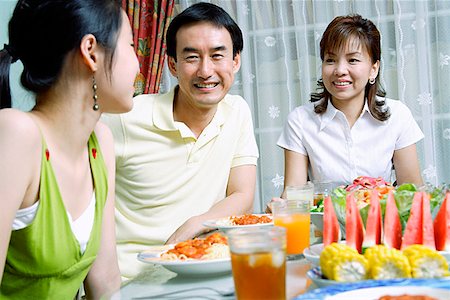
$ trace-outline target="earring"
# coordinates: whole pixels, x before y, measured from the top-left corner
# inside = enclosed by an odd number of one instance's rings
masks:
[[[99,105],[97,103],[98,96],[97,95],[97,86],[96,81],[94,75],[93,78],[93,83],[92,87],[93,91],[93,98],[94,102],[93,109],[94,111],[98,111],[99,107]]]
[[[369,81],[369,82],[372,86],[375,82],[377,80],[374,78],[370,78]]]

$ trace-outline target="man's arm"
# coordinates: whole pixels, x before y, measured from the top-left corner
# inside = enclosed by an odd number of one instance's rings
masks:
[[[252,212],[253,208],[254,195],[256,182],[256,165],[244,165],[231,168],[227,189],[227,197],[217,203],[213,206],[204,214],[192,217],[189,219],[170,236],[166,243],[169,244],[175,243],[193,238],[209,230],[209,229],[202,225],[204,221],[232,215],[238,215]]]

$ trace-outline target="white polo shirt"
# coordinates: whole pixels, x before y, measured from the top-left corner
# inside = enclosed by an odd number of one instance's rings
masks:
[[[308,156],[309,160],[308,174],[311,180],[330,180],[341,183],[350,183],[355,178],[361,175],[380,177],[387,181],[391,181],[392,161],[394,151],[416,143],[424,137],[423,133],[415,121],[409,109],[402,102],[390,99],[385,100],[391,111],[391,117],[385,121],[379,121],[372,116],[366,103],[360,116],[351,129],[344,114],[344,113],[336,109],[329,100],[326,112],[321,115],[314,112],[314,102],[296,108],[289,114],[287,122],[277,144],[281,147]]]
[[[167,94],[157,95],[142,95],[135,97],[133,111],[120,115],[106,115],[101,119],[111,128],[115,140],[116,162],[116,224],[118,256],[122,275],[126,277],[134,277],[145,264],[137,262],[136,255],[149,245],[164,244],[171,234],[189,218],[206,212],[217,202],[225,198],[230,169],[242,165],[256,165],[258,156],[251,115],[248,105],[241,96],[227,95],[219,104],[214,118],[197,139],[190,129],[183,123],[173,121],[173,109],[174,89]]]

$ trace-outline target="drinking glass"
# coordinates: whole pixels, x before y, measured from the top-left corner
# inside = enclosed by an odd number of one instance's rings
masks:
[[[334,185],[332,181],[313,181],[314,186],[313,205],[317,206],[320,201],[320,200],[324,200],[329,194],[330,196]]]
[[[311,215],[311,229],[310,231],[311,235],[310,239],[312,244],[322,242],[323,232],[323,211],[316,210],[319,205],[327,196],[331,195],[334,185],[332,181],[328,180],[318,181],[313,181],[314,186],[313,205],[312,209],[316,208],[312,211],[316,211]]]
[[[287,200],[309,200],[310,202],[310,206],[314,205],[314,184],[311,182],[307,182],[307,183],[303,185],[291,186],[287,186],[286,189],[286,196]]]
[[[231,255],[232,271],[236,294],[237,299],[286,299],[286,232],[285,228],[274,226],[269,227],[237,229],[233,230],[227,232],[228,239]]]
[[[287,255],[295,255],[302,254],[303,250],[310,246],[310,207],[313,200],[314,186],[310,181],[306,184],[301,186],[288,186],[286,189],[287,200],[272,203],[272,210],[274,223],[275,225],[285,227],[287,234]]]

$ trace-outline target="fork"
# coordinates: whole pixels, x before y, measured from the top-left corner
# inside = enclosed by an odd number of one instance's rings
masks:
[[[224,297],[233,296],[234,294],[234,288],[230,288],[226,290],[221,290],[209,287],[194,287],[192,288],[182,289],[180,290],[151,295],[147,296],[135,297],[131,298],[134,300],[145,299],[153,299],[161,297],[169,296],[184,293],[190,292],[194,291],[205,290],[211,291],[218,294],[219,295]]]

